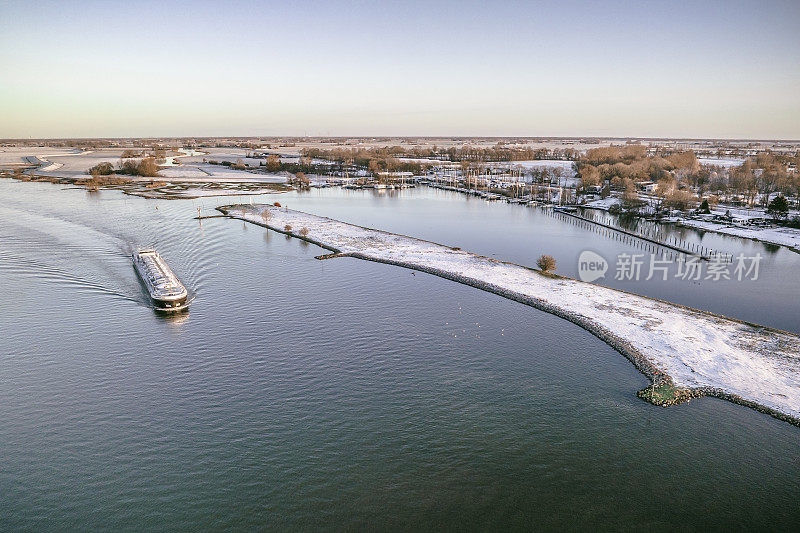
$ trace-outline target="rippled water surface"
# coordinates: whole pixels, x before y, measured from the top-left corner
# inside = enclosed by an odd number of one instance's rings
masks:
[[[751,410],[711,398],[668,409],[652,407],[634,396],[648,382],[621,355],[575,325],[498,296],[404,269],[352,259],[315,261],[320,249],[237,220],[192,220],[200,206],[206,215],[218,204],[266,200],[351,222],[404,233],[531,265],[542,252],[557,256],[560,273],[575,275],[578,253],[589,248],[606,255],[645,250],[530,208],[485,202],[423,188],[392,195],[330,190],[276,196],[149,202],[108,190],[94,194],[50,184],[3,181],[0,187],[0,529],[182,529],[269,526],[275,528],[575,528],[620,527],[670,529],[792,527],[800,518],[799,429]],[[797,332],[798,255],[756,243],[685,231],[685,236],[726,250],[764,253],[764,276],[752,284],[671,281],[659,283],[603,281],[623,288]],[[128,257],[136,246],[155,246],[196,296],[189,313],[167,318],[152,312]]]

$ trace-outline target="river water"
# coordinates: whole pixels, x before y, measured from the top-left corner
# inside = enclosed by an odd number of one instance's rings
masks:
[[[46,529],[347,528],[483,529],[492,528],[790,528],[800,519],[799,429],[746,408],[715,399],[702,399],[665,410],[635,398],[648,381],[622,356],[574,324],[488,293],[410,270],[347,258],[317,262],[318,248],[242,222],[227,219],[191,220],[223,203],[276,200],[292,208],[440,242],[511,261],[531,265],[542,252],[556,256],[559,273],[575,276],[579,252],[590,249],[608,258],[612,269],[601,283],[796,332],[799,255],[757,243],[678,229],[684,237],[730,253],[763,254],[758,281],[613,280],[613,257],[651,251],[563,220],[538,209],[483,201],[423,187],[391,194],[333,189],[269,196],[152,201],[108,191],[93,193],[51,184],[2,181],[0,193],[0,529]],[[196,297],[188,313],[166,318],[152,312],[129,260],[131,249],[155,245]]]

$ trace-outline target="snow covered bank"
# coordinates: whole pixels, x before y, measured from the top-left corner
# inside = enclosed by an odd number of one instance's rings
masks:
[[[691,219],[687,219],[677,222],[682,226],[710,231],[728,235],[756,240],[764,242],[788,247],[800,253],[800,230],[792,228],[781,227],[767,228],[749,228],[733,225],[722,224],[710,221]]]
[[[38,172],[51,172],[56,170],[62,167],[64,165],[61,163],[55,163],[51,162],[43,156],[26,156],[24,159],[30,164],[39,167],[35,170]]]
[[[226,166],[207,164],[193,164],[162,168],[159,169],[159,176],[174,182],[192,182],[196,183],[205,182],[248,183],[287,183],[287,177],[275,174],[260,174],[232,169]]]
[[[33,165],[45,165],[50,164],[49,158],[54,157],[65,157],[83,153],[79,150],[75,149],[54,148],[48,147],[33,147],[25,146],[19,147],[16,146],[12,147],[0,147],[0,167],[26,166]],[[33,153],[38,155],[31,155]]]
[[[181,155],[168,156],[169,164],[159,168],[158,175],[151,177],[119,175],[95,178],[88,173],[90,168],[101,163],[109,163],[116,168],[124,151],[119,148],[90,151],[70,150],[55,151],[37,147],[43,153],[39,155],[27,155],[21,150],[0,151],[0,166],[5,161],[16,161],[28,168],[25,172],[27,181],[42,181],[104,188],[109,187],[119,189],[128,194],[149,198],[173,199],[242,194],[262,194],[288,191],[286,175],[268,174],[234,169],[224,165],[216,165],[202,162],[189,165],[176,163],[180,160],[199,158],[201,152],[181,149]]]
[[[181,155],[167,157],[167,162],[160,168],[157,178],[176,183],[210,183],[255,184],[261,183],[276,184],[287,183],[286,176],[256,173],[234,169],[224,165],[216,165],[202,162],[202,152],[181,149]],[[117,167],[124,151],[120,148],[91,151],[69,150],[50,151],[37,148],[37,155],[26,154],[20,150],[7,153],[0,153],[0,161],[18,156],[22,164],[38,166],[28,174],[50,178],[89,179],[89,169],[101,163],[107,163]],[[129,177],[129,181],[152,181],[152,178]],[[257,166],[259,160],[253,160]],[[198,162],[187,163],[194,160]]]
[[[589,201],[581,207],[601,210],[605,211],[609,211],[613,205],[619,205],[621,201],[619,198],[608,196],[607,198]]]
[[[218,208],[228,215],[304,239],[334,252],[358,258],[391,264],[426,272],[495,293],[570,320],[599,337],[631,360],[637,368],[660,385],[668,384],[688,391],[683,397],[707,395],[719,397],[749,406],[800,426],[800,336],[795,335],[571,279],[545,275],[530,268],[503,262],[422,240],[352,225],[326,218],[276,207],[259,205],[237,205]]]

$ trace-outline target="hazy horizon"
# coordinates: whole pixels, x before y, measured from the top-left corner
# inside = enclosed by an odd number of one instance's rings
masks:
[[[310,140],[315,139],[425,139],[433,140],[443,139],[514,139],[547,140],[555,139],[582,140],[615,140],[666,141],[711,141],[734,142],[738,141],[757,142],[778,142],[799,143],[800,139],[785,138],[727,137],[653,137],[622,135],[605,136],[591,135],[534,135],[498,135],[494,136],[480,135],[384,135],[380,134],[368,135],[279,135],[244,135],[233,134],[229,135],[148,135],[134,136],[130,135],[110,136],[94,136],[8,137],[0,138],[3,141],[39,141],[97,140],[182,139],[302,139]]]
[[[470,2],[310,3],[295,5],[236,1],[228,3],[129,2],[122,5],[99,2],[11,2],[0,5],[3,81],[0,85],[0,138],[288,136],[391,137],[604,137],[785,140],[800,139],[800,48],[797,36],[800,8],[797,2],[756,2],[662,3],[506,2],[487,4]]]

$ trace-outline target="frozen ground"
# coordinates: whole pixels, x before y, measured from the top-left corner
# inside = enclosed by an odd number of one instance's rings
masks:
[[[762,207],[750,207],[732,206],[720,203],[712,209],[712,213],[720,215],[724,215],[728,212],[737,219],[745,220],[755,218],[771,218],[771,216],[766,213],[766,209]],[[787,214],[789,218],[800,216],[800,210],[794,209],[790,209]]]
[[[42,147],[13,147],[0,149],[0,165],[36,165],[35,174],[47,177],[62,178],[88,178],[88,170],[99,163],[106,162],[116,166],[120,160],[123,149],[102,149],[84,152],[72,149],[57,149]],[[287,178],[274,174],[266,175],[237,170],[221,165],[213,165],[203,162],[203,158],[214,159],[212,155],[204,155],[197,152],[185,152],[185,156],[167,157],[168,165],[160,168],[158,179],[178,183],[285,183]],[[227,155],[229,160],[235,161],[239,154],[237,149],[215,150],[218,155]],[[129,178],[133,181],[152,181],[154,178]],[[252,163],[257,165],[260,160],[252,159]],[[241,149],[242,154],[247,153]]]
[[[226,184],[216,185],[212,188],[206,184],[195,186],[184,183],[179,184],[170,184],[155,188],[144,188],[126,191],[128,194],[145,198],[164,199],[187,199],[216,196],[233,196],[255,195],[283,193],[287,191],[254,184]]]
[[[178,166],[159,169],[159,175],[165,180],[175,182],[194,182],[198,183],[223,181],[227,183],[286,183],[286,177],[273,174],[257,174],[249,172],[236,170],[226,166],[198,163],[200,164],[185,164]]]
[[[180,150],[183,154],[166,157],[166,165],[160,166],[157,177],[125,176],[125,184],[113,183],[107,185],[122,189],[125,193],[150,198],[162,198],[169,199],[242,194],[257,194],[285,192],[286,175],[256,173],[232,169],[223,165],[214,165],[202,162],[203,154],[187,150]],[[54,150],[43,147],[1,148],[0,155],[0,165],[10,168],[16,165],[36,166],[25,172],[43,179],[65,179],[74,183],[89,178],[88,170],[99,163],[108,162],[116,167],[124,149],[100,149],[92,151],[65,149]],[[185,163],[192,159],[198,159],[197,163]]]
[[[615,347],[652,378],[667,375],[676,386],[694,390],[699,394],[714,395],[758,408],[794,423],[800,423],[800,337],[696,310],[566,278],[546,276],[529,268],[499,261],[426,241],[352,225],[326,218],[272,206],[238,205],[223,208],[231,216],[299,236],[331,250],[364,259],[389,263],[419,270],[494,292],[561,316],[582,326]]]
[[[711,165],[724,167],[728,168],[741,166],[745,160],[744,158],[720,158],[698,157],[698,163],[705,165]]]
[[[752,239],[788,247],[800,252],[800,230],[792,228],[777,227],[773,228],[748,228],[734,225],[722,224],[710,221],[691,219],[686,220],[680,220],[678,224],[688,227],[706,230],[739,237]]]
[[[574,161],[566,160],[526,160],[524,161],[492,162],[486,164],[493,166],[510,168],[521,167],[526,169],[537,168],[561,168],[564,172],[565,176],[574,174],[573,167]]]
[[[102,162],[106,162],[116,165],[120,159],[123,149],[103,149],[82,151],[77,149],[65,148],[31,147],[14,147],[12,148],[0,148],[0,166],[20,164],[37,166],[36,173],[44,176],[73,178],[87,175],[88,169]]]
[[[614,205],[620,204],[620,199],[612,196],[607,197],[603,199],[592,200],[586,203],[583,207],[591,208],[596,209],[607,211]]]
[[[67,148],[35,147],[0,147],[0,168],[22,165],[41,164],[50,157],[61,156],[74,156],[82,153],[80,150]],[[35,159],[32,162],[31,158]]]
[[[424,163],[434,165],[450,165],[457,166],[459,163],[453,163],[437,159],[425,158],[421,158],[399,157],[398,160],[402,162],[415,163]]]
[[[719,223],[710,220],[688,219],[673,217],[664,221],[675,222],[683,226],[698,229],[705,230],[738,237],[751,239],[788,247],[800,252],[800,229],[779,227],[771,228],[744,227],[740,225]],[[606,198],[590,201],[582,206],[586,207],[608,211],[612,205],[620,204],[620,199],[610,196]],[[763,210],[740,210],[733,214],[742,221],[750,218],[762,218],[766,216]],[[721,215],[725,214],[726,208],[718,208],[714,210],[714,214]],[[792,216],[796,215],[792,211]]]
[[[240,160],[244,163],[248,164],[252,166],[257,166],[264,161],[263,159],[248,157],[248,154],[252,154],[255,150],[249,149],[231,148],[202,148],[203,153],[199,153],[179,159],[184,164],[195,164],[210,160],[217,161],[229,161],[234,163]]]

